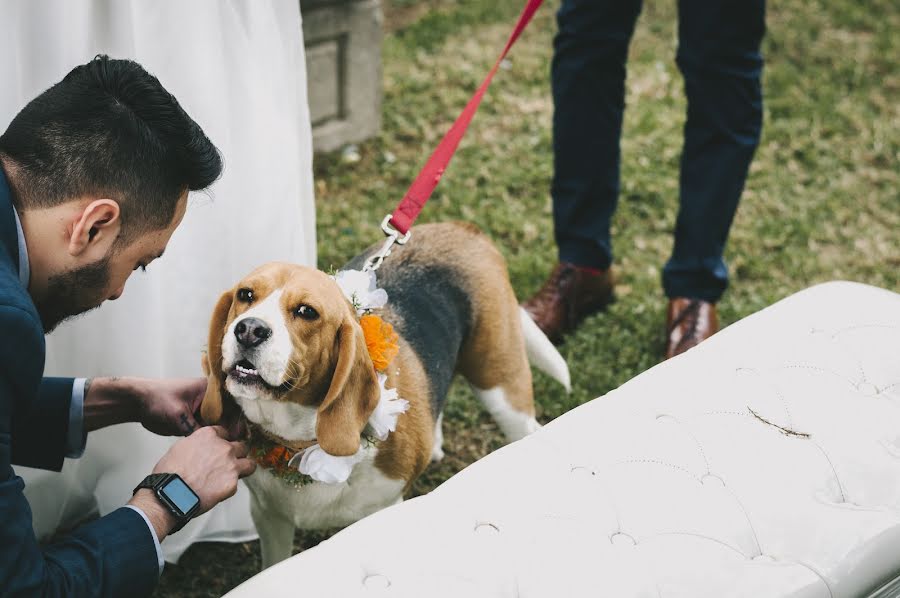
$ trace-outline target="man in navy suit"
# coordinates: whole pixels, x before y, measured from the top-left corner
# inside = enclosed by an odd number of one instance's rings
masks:
[[[0,450],[0,596],[133,596],[150,594],[163,566],[158,542],[189,519],[235,493],[238,479],[254,471],[244,443],[230,441],[225,428],[198,426],[194,416],[206,386],[202,379],[183,381],[101,378],[91,380],[43,378],[45,352],[44,335],[65,319],[120,297],[130,273],[160,257],[186,210],[188,191],[207,188],[221,174],[222,162],[216,147],[156,79],[135,62],[99,57],[73,71],[22,109],[0,138]],[[31,512],[13,465],[60,470],[65,456],[80,457],[90,430],[133,420],[160,434],[185,436],[165,454],[129,504],[46,545],[39,545],[33,533]],[[135,472],[136,484],[149,472]]]

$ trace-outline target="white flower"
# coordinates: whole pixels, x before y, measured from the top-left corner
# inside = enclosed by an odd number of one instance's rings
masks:
[[[316,481],[328,484],[346,483],[354,466],[364,458],[365,454],[361,449],[351,456],[333,456],[323,450],[320,445],[316,444],[293,456],[288,465],[296,465],[301,473],[309,476]],[[300,455],[299,465],[296,464],[296,457]]]
[[[398,416],[408,410],[410,404],[406,400],[399,398],[396,389],[386,389],[385,385],[387,378],[384,374],[378,373],[378,379],[380,390],[380,399],[368,421],[374,436],[379,440],[386,440],[389,434],[396,430]]]
[[[388,300],[387,292],[376,287],[376,276],[374,271],[343,270],[336,273],[334,279],[346,297],[357,309],[358,315],[362,315],[366,310],[376,309],[384,306]]]
[[[324,451],[318,443],[310,447],[294,455],[287,464],[291,467],[297,467],[300,473],[310,476],[314,481],[330,484],[337,484],[346,482],[350,475],[354,466],[364,458],[366,452],[361,448],[352,456],[334,456]],[[379,373],[378,378],[380,393],[379,401],[368,422],[374,436],[379,440],[386,440],[391,432],[395,431],[399,415],[406,412],[409,407],[409,402],[398,397],[397,389],[385,389],[386,375]]]

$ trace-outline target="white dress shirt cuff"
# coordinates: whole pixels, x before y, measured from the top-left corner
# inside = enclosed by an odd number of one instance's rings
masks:
[[[66,457],[73,458],[79,458],[83,455],[86,444],[86,436],[84,432],[84,395],[86,378],[76,378],[72,388],[72,395],[69,413],[69,424],[66,442]]]

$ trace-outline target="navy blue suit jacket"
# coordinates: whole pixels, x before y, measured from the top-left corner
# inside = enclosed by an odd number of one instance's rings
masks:
[[[33,302],[18,277],[18,234],[7,180],[0,168],[0,597],[37,597],[142,596],[150,593],[158,581],[158,561],[153,537],[141,514],[123,507],[47,545],[39,545],[33,532],[31,511],[23,493],[24,481],[14,473],[13,464],[59,471],[64,462],[73,379],[43,378],[45,351],[43,328]]]

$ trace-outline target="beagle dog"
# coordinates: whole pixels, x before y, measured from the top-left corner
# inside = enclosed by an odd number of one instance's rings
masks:
[[[379,287],[387,291],[388,303],[377,313],[398,332],[398,351],[379,382],[356,311],[333,277],[314,269],[285,263],[269,263],[258,268],[221,296],[212,315],[205,365],[209,381],[200,412],[205,422],[217,423],[228,404],[236,404],[253,432],[300,453],[314,443],[335,458],[355,455],[348,480],[340,483],[309,482],[299,486],[289,484],[262,465],[246,481],[252,495],[251,512],[260,536],[263,569],[291,556],[295,528],[311,529],[345,526],[399,501],[431,461],[442,459],[441,413],[454,374],[462,374],[509,441],[517,440],[540,428],[535,416],[529,360],[569,389],[569,371],[561,355],[517,303],[502,255],[476,226],[459,222],[416,226],[409,242],[396,248],[377,273]],[[391,389],[408,402],[408,409],[397,417],[395,429],[383,441],[366,437],[366,427],[384,389]],[[378,247],[374,246],[348,263],[347,269],[359,270]]]

